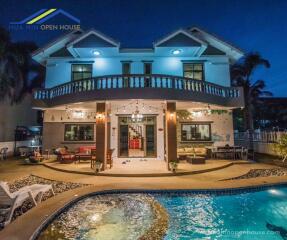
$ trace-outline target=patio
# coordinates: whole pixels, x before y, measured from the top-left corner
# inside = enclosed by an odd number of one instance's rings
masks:
[[[113,178],[115,177],[89,175],[68,173],[53,170],[43,166],[42,164],[34,165],[23,165],[21,160],[9,160],[7,161],[0,161],[0,170],[1,180],[13,182],[17,179],[22,183],[18,178],[24,178],[31,174],[35,174],[39,177],[48,179],[44,181],[60,181],[69,185],[69,182],[77,184],[91,184],[91,186],[76,188],[62,193],[40,204],[15,220],[2,231],[0,233],[0,239],[29,239],[32,234],[38,229],[39,225],[58,209],[64,206],[69,202],[87,193],[99,191],[123,189],[204,189],[233,188],[251,186],[256,186],[275,183],[286,182],[286,175],[275,176],[266,176],[250,178],[234,179],[247,174],[250,170],[263,169],[267,170],[274,169],[274,165],[263,164],[254,162],[246,165],[243,161],[228,161],[232,163],[239,163],[216,171],[213,170],[209,172],[200,174],[181,176],[173,176],[161,178],[132,178],[121,177]],[[89,163],[82,163],[80,164],[61,164],[61,166],[78,168],[78,169],[86,167],[87,172],[89,169]],[[207,160],[206,165],[191,165],[195,169],[202,169],[203,166],[212,166],[212,162],[224,162],[224,160]],[[143,165],[151,162],[142,162]],[[51,164],[57,166],[57,163],[48,163]],[[232,179],[224,182],[223,179]],[[61,189],[55,188],[56,192]]]
[[[228,167],[236,163],[248,163],[247,161],[239,160],[235,161],[229,160],[207,160],[205,164],[191,164],[184,161],[180,162],[177,169],[176,173],[171,173],[173,172],[167,170],[166,162],[157,160],[149,160],[145,161],[137,160],[132,160],[123,164],[122,161],[115,161],[112,168],[110,170],[109,168],[102,172],[97,173],[97,175],[102,176],[111,176],[144,177],[148,177],[180,175],[186,175],[206,172],[213,171]],[[51,162],[49,163],[45,163],[44,165],[55,170],[66,172],[83,174],[94,175],[96,171],[90,168],[90,162],[84,162],[68,164],[61,164],[58,162]]]

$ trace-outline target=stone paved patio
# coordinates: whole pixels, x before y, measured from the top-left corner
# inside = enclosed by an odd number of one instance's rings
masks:
[[[111,169],[109,168],[97,174],[99,175],[118,176],[164,176],[175,175],[170,171],[168,171],[166,162],[158,160],[154,160],[142,161],[138,160],[124,161],[121,162],[116,162]],[[185,162],[180,162],[178,165],[177,174],[192,174],[204,171],[210,171],[219,169],[231,166],[234,162],[235,164],[242,163],[247,163],[247,161],[240,161],[218,160],[207,160],[205,164],[192,164]],[[95,174],[94,170],[90,168],[90,163],[82,162],[74,164],[61,164],[58,162],[52,162],[50,163],[45,163],[45,166],[49,167],[55,170],[75,172],[86,174]],[[125,161],[125,164],[121,163]]]
[[[126,177],[117,177],[97,176],[66,173],[53,170],[40,165],[33,166],[29,165],[21,165],[19,161],[14,161],[8,160],[4,162],[0,162],[0,180],[12,181],[18,178],[32,174],[45,178],[61,181],[92,184],[90,186],[67,191],[45,201],[18,218],[4,229],[0,234],[0,239],[6,240],[7,239],[22,240],[29,239],[33,233],[43,221],[56,211],[64,206],[71,201],[90,192],[94,192],[104,190],[127,189],[203,189],[226,188],[232,188],[263,185],[273,183],[287,182],[287,175],[275,176],[261,177],[223,181],[220,180],[234,178],[246,174],[253,169],[268,169],[279,168],[272,165],[258,163],[246,164],[238,164],[219,170],[193,175],[162,177],[136,177],[132,178]]]

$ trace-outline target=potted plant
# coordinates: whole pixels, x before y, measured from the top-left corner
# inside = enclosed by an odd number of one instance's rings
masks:
[[[171,171],[175,173],[177,169],[178,165],[179,164],[175,161],[171,161],[169,164]]]
[[[97,173],[101,170],[102,166],[102,162],[100,161],[96,161],[95,166],[96,173]]]

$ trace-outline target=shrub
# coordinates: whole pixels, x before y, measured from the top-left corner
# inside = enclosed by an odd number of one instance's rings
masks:
[[[287,134],[283,134],[278,142],[274,144],[274,151],[281,157],[283,162],[285,162],[285,161],[287,157]]]

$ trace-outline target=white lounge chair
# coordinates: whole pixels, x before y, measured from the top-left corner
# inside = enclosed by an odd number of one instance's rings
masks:
[[[7,214],[4,224],[4,226],[10,223],[14,212],[16,208],[20,207],[26,200],[30,200],[35,207],[38,203],[42,201],[42,197],[45,192],[51,191],[53,195],[55,195],[53,190],[52,185],[35,184],[33,185],[24,187],[15,192],[11,193],[8,186],[7,182],[1,182],[0,180],[0,206],[5,206],[5,208],[0,209],[1,212]],[[39,194],[38,198],[36,201],[35,197]]]

